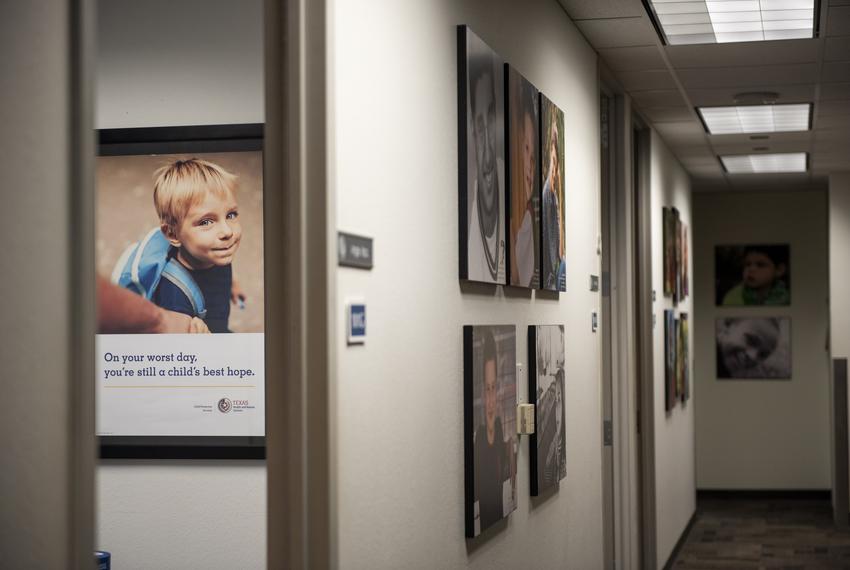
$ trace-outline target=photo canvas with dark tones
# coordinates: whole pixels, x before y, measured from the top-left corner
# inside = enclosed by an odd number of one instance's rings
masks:
[[[542,185],[541,212],[541,289],[562,292],[566,291],[565,238],[565,153],[564,112],[541,92],[540,97],[541,121],[540,136]]]
[[[679,318],[680,324],[680,339],[682,346],[682,359],[683,381],[683,392],[681,396],[683,402],[690,398],[690,363],[689,354],[690,350],[689,339],[689,322],[687,313],[682,313]]]
[[[792,374],[791,347],[791,319],[786,317],[732,317],[716,319],[716,362],[718,379],[791,379]]]
[[[685,376],[685,364],[683,326],[682,314],[675,322],[676,350],[676,388],[675,399],[684,400],[685,386],[684,388]]]
[[[715,298],[717,306],[787,306],[791,304],[791,283],[790,246],[786,244],[748,244],[744,245],[719,245],[715,247]]]
[[[674,231],[674,241],[675,245],[674,252],[674,261],[675,265],[674,272],[674,302],[679,303],[684,299],[683,266],[683,231],[682,224],[678,210],[673,208],[675,222]]]
[[[505,147],[504,62],[487,44],[466,26],[458,26],[458,74],[459,192],[460,266],[460,279],[497,284],[507,284],[505,209],[506,182],[505,177]]]
[[[663,214],[663,256],[664,284],[663,291],[665,296],[673,296],[675,289],[675,274],[676,270],[675,261],[675,241],[674,237],[675,227],[675,223],[674,210],[665,206],[662,210]]]
[[[464,371],[464,439],[465,461],[465,533],[468,538],[474,538],[514,511],[517,505],[516,483],[518,442],[516,420],[517,393],[516,378],[516,328],[512,325],[467,325],[463,329]]]
[[[529,350],[528,361],[529,399],[536,403],[535,426],[535,433],[531,435],[529,446],[530,452],[531,495],[536,496],[558,484],[560,480],[566,477],[565,397],[565,338],[563,325],[541,325],[529,327]]]
[[[506,139],[508,194],[507,206],[509,238],[509,250],[510,284],[517,287],[540,288],[540,196],[539,153],[539,131],[538,90],[512,67],[506,64],[508,117],[506,126],[508,135]]]
[[[677,355],[677,343],[675,311],[669,309],[664,311],[665,364],[665,409],[668,411],[674,407],[676,399],[676,377]]]

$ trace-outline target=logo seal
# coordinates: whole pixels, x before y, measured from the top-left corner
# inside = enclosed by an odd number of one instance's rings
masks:
[[[221,398],[218,402],[217,406],[219,411],[222,413],[227,413],[231,411],[232,407],[232,403],[230,399],[226,398]]]

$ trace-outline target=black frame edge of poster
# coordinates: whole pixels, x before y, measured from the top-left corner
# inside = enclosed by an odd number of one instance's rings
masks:
[[[511,229],[512,198],[513,188],[511,173],[511,133],[510,122],[511,118],[510,105],[510,83],[511,67],[508,62],[503,62],[503,105],[504,111],[503,115],[504,121],[503,149],[504,153],[504,205],[505,205],[503,218],[505,241],[505,286],[522,287],[512,282],[511,258],[514,253],[513,248]]]
[[[464,417],[463,421],[464,429],[464,462],[465,534],[467,538],[475,538],[474,525],[474,457],[473,407],[474,391],[473,386],[474,382],[473,361],[473,333],[474,327],[466,324],[463,328],[463,372],[464,380],[463,384],[464,398],[463,403]]]
[[[539,496],[538,471],[538,444],[537,435],[539,424],[538,425],[537,386],[537,370],[536,366],[537,362],[537,329],[536,325],[529,325],[528,330],[528,385],[529,403],[534,404],[534,433],[530,434],[529,441],[530,475],[530,492],[531,496]]]
[[[467,183],[468,177],[467,164],[468,160],[467,151],[467,106],[467,68],[466,64],[467,48],[467,25],[457,25],[457,32],[458,108],[458,192],[459,264],[459,278],[466,280],[468,276],[468,230],[467,225],[468,211],[468,194]]]
[[[147,154],[168,154],[220,152],[263,151],[264,123],[246,123],[239,124],[199,125],[105,129],[98,129],[98,156],[121,156]],[[100,460],[126,459],[158,459],[173,460],[188,459],[211,460],[264,460],[266,456],[265,436],[97,436]]]

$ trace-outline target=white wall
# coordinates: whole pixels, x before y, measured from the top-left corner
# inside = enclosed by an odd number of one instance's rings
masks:
[[[264,121],[263,4],[261,0],[98,0],[98,43],[95,123],[97,128],[115,128],[240,123],[260,123]]]
[[[264,110],[262,0],[185,0],[173,1],[101,0],[98,4],[98,36],[96,128],[107,128],[263,122]],[[103,461],[98,471],[98,547],[112,552],[116,569],[172,568],[180,565],[193,568],[264,568],[266,556],[266,472],[264,461],[216,462],[190,461]]]
[[[848,262],[848,243],[850,243],[850,172],[830,173],[828,194],[829,228],[829,287],[830,359],[850,358],[850,300],[846,294],[847,286],[850,281],[850,262]],[[830,456],[834,461],[834,453]]]
[[[691,376],[691,398],[683,404],[679,401],[670,412],[665,410],[665,355],[664,310],[675,308],[677,317],[682,313],[688,313],[690,335],[693,340],[697,320],[693,310],[694,289],[693,264],[689,263],[690,295],[674,306],[673,299],[663,294],[663,207],[678,208],[681,221],[688,225],[689,252],[693,251],[692,247],[694,230],[690,181],[688,175],[657,134],[653,131],[651,141],[651,213],[652,281],[656,297],[653,309],[655,320],[653,335],[654,384],[657,559],[660,568],[665,564],[696,508],[694,442],[694,403],[700,396]]]
[[[340,229],[375,237],[375,267],[371,272],[341,269],[338,275],[338,331],[343,334],[344,298],[363,294],[368,304],[369,337],[365,346],[348,348],[341,337],[338,350],[339,554],[342,568],[599,568],[602,563],[600,337],[590,332],[590,311],[599,306],[598,294],[588,291],[588,275],[600,271],[596,250],[599,214],[598,94],[596,56],[555,0],[510,1],[378,0],[367,3],[338,1],[334,21],[337,216]],[[458,188],[456,27],[467,24],[566,112],[566,171],[567,292],[557,298],[486,286],[461,286],[458,279]],[[538,500],[529,498],[528,438],[520,439],[517,508],[504,527],[471,542],[464,538],[462,325],[494,323],[516,324],[518,361],[526,362],[528,324],[564,323],[566,327],[567,410],[567,477],[556,494]],[[525,373],[518,378],[520,398],[528,396]]]
[[[695,331],[695,389],[698,393],[696,422],[698,487],[702,489],[829,489],[831,480],[829,442],[828,356],[826,348],[828,320],[827,212],[826,195],[821,191],[748,193],[696,193],[695,198],[695,309],[699,317]],[[716,380],[714,321],[718,316],[791,316],[792,380],[772,381]],[[714,247],[718,244],[743,244],[748,243],[790,243],[791,305],[786,307],[716,307],[714,303]]]
[[[845,293],[850,279],[850,262],[848,262],[848,244],[850,244],[850,172],[832,173],[829,179],[829,252],[830,318],[831,327],[830,332],[831,354],[832,358],[850,358],[850,297]]]

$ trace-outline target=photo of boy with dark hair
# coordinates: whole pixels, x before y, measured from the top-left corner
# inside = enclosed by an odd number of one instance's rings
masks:
[[[790,305],[791,290],[790,283],[789,245],[744,245],[742,246],[717,246],[715,258],[716,284],[716,304],[724,306],[759,305]]]
[[[509,325],[464,326],[464,345],[465,359],[471,367],[465,369],[466,396],[465,405],[470,431],[465,435],[466,463],[466,532],[468,537],[477,536],[516,509],[517,504],[516,483],[518,443],[516,421],[517,390],[516,383],[516,327]]]

